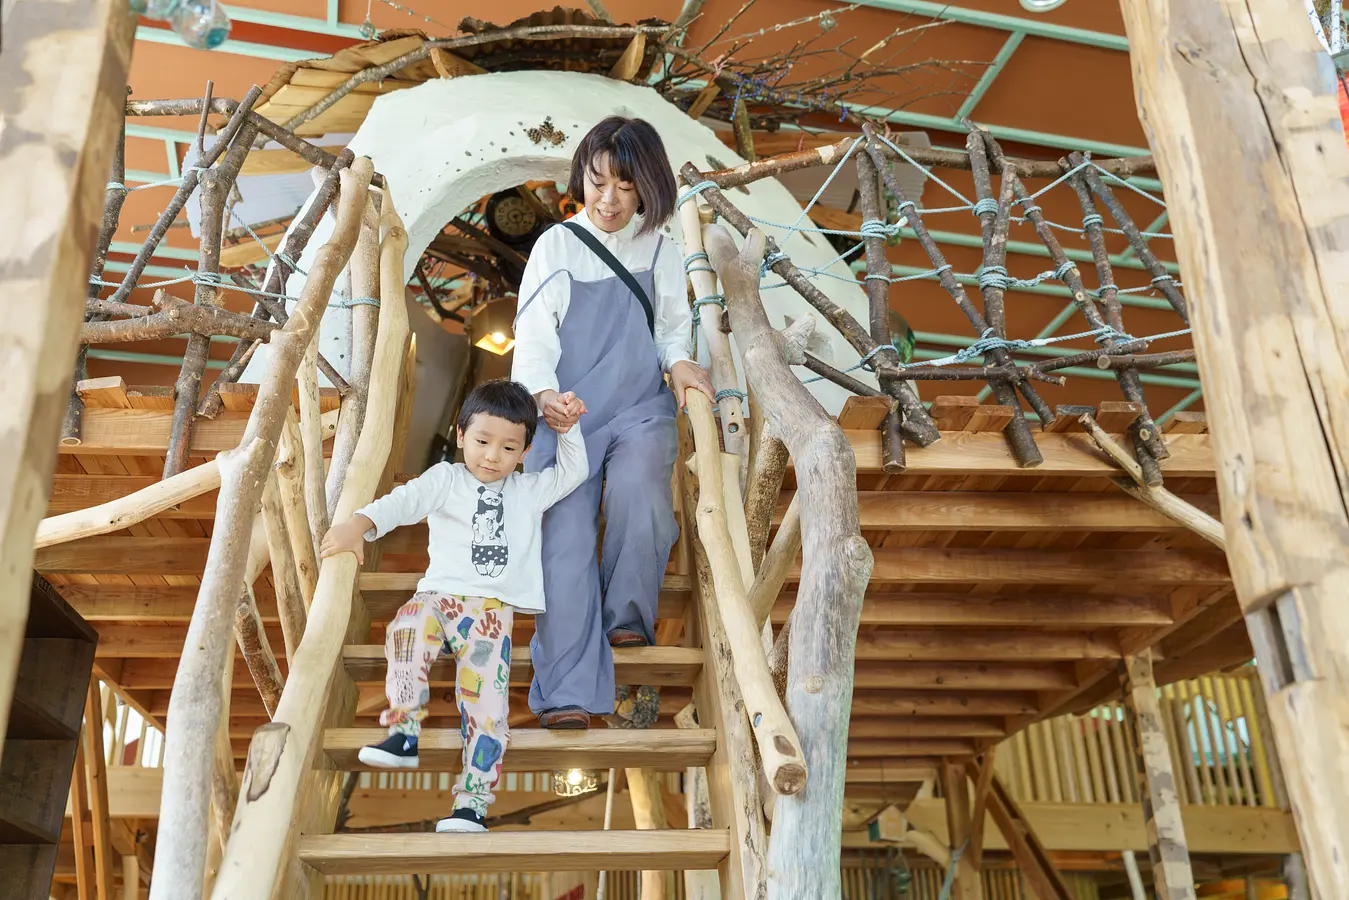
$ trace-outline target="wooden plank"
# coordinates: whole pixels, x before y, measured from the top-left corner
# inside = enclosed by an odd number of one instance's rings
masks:
[[[963,765],[951,760],[944,760],[939,769],[939,773],[945,805],[949,843],[952,850],[966,850],[973,833],[968,783]],[[983,900],[982,881],[977,863],[971,855],[962,852],[958,861],[953,858],[955,865],[954,879],[951,896],[960,900]]]
[[[1009,406],[988,404],[981,404],[974,409],[973,414],[961,430],[970,433],[998,433],[1004,431],[1015,416],[1013,408]]]
[[[1114,580],[1126,572],[1131,586],[1142,584],[1224,584],[1230,581],[1223,553],[1205,550],[1102,550],[1064,551],[997,549],[953,549],[929,547],[901,548],[873,548],[874,564],[871,583],[973,583],[1090,584]]]
[[[994,627],[1040,627],[1058,629],[1118,627],[1137,625],[1162,626],[1173,621],[1164,598],[1099,595],[1053,595],[1005,596],[984,594],[908,593],[872,593],[864,598],[861,623],[865,625],[918,626],[924,625]],[[784,623],[796,600],[795,593],[785,593],[770,614],[775,625]]]
[[[617,683],[644,685],[691,685],[703,663],[703,652],[696,648],[651,646],[613,650]],[[387,667],[383,647],[378,645],[349,645],[343,649],[343,660],[350,677],[358,683],[383,683]],[[532,677],[532,665],[528,646],[512,648],[511,679]],[[431,668],[431,679],[454,679],[454,659],[436,661]]]
[[[160,477],[133,475],[80,475],[58,474],[54,476],[46,513],[48,517],[100,505],[136,492],[160,481]],[[184,502],[159,514],[155,518],[186,519],[213,519],[215,514],[217,491],[212,491]]]
[[[84,379],[76,383],[76,391],[87,407],[122,409],[132,409],[124,380],[118,375],[98,378]]]
[[[172,412],[151,410],[89,410],[85,422],[84,441],[79,448],[61,447],[59,452],[95,455],[162,455],[166,447]],[[926,448],[907,447],[908,474],[1025,474],[1009,453],[1005,439],[998,434],[963,432],[943,432],[943,439]],[[1102,455],[1086,434],[1044,434],[1035,436],[1046,461],[1034,471],[1037,476],[1070,475],[1112,477],[1118,474],[1118,467]],[[1213,477],[1213,460],[1208,435],[1173,435],[1167,440],[1172,456],[1161,463],[1163,475],[1178,477]],[[225,412],[215,419],[201,419],[195,426],[192,446],[193,455],[206,455],[237,446],[247,416]],[[859,474],[881,473],[880,437],[877,431],[851,431],[845,431],[857,459]]]
[[[61,445],[58,449],[63,454],[136,456],[163,456],[167,449],[172,417],[172,409],[140,409],[122,410],[90,409],[85,412],[82,434],[82,443],[78,446]],[[241,439],[248,414],[227,411],[212,419],[201,418],[194,422],[190,451],[192,456],[207,456],[236,447]],[[325,423],[324,440],[332,437],[337,423],[334,419],[331,424]]]
[[[975,414],[980,402],[975,396],[938,396],[933,401],[928,412],[941,431],[962,431]]]
[[[1098,425],[1105,431],[1109,433],[1124,433],[1144,410],[1141,404],[1123,401],[1103,401],[1098,407],[1095,417]]]
[[[1122,493],[934,491],[858,491],[861,528],[897,531],[1008,531],[1054,532],[1075,530],[1141,532],[1185,530],[1183,525]],[[1217,494],[1183,494],[1185,501],[1215,516],[1218,512]],[[779,524],[794,493],[785,490],[773,520]]]
[[[59,441],[71,385],[88,284],[115,149],[121,132],[135,19],[118,0],[73,0],[58,6],[33,0],[23,0],[5,5],[0,77],[6,96],[0,107],[0,130],[6,137],[0,152],[0,192],[7,208],[0,254],[0,290],[7,312],[0,320],[0,358],[5,359],[5,402],[0,405],[0,458],[5,462],[0,490],[0,626],[0,710],[10,710],[29,606],[34,534],[56,462],[51,450]],[[4,740],[8,713],[0,717],[0,748]]]
[[[839,412],[837,420],[841,428],[855,430],[878,429],[889,412],[893,402],[890,397],[866,397],[853,395],[846,398],[843,408]]]
[[[858,661],[854,678],[855,688],[978,690],[1061,690],[1073,687],[1077,682],[1071,663],[989,662]]]
[[[909,758],[913,757],[962,756],[973,754],[976,749],[976,741],[951,737],[923,738],[911,738],[906,735],[874,740],[859,740],[850,738],[847,744],[847,757],[861,759],[882,757]]]
[[[114,859],[112,854],[106,757],[104,745],[104,722],[103,705],[98,682],[92,678],[88,682],[85,707],[86,727],[83,731],[84,757],[88,775],[89,803],[92,826],[95,872],[98,900],[113,900],[113,883]]]
[[[219,266],[225,269],[241,267],[253,263],[263,262],[268,259],[268,251],[275,252],[285,237],[285,232],[278,232],[260,236],[261,244],[251,237],[243,241],[222,248],[219,255]]]
[[[691,729],[630,730],[602,729],[570,732],[535,729],[511,729],[506,762],[516,771],[581,767],[596,768],[637,766],[665,771],[706,765],[716,746],[716,731],[711,729]],[[357,752],[361,747],[383,741],[388,730],[380,728],[342,728],[325,731],[323,747],[330,762],[339,769],[356,770],[369,768],[357,760]],[[418,746],[419,771],[458,771],[461,763],[462,739],[458,730],[423,729]]]
[[[534,872],[599,870],[691,870],[716,868],[729,854],[728,831],[707,829],[680,829],[664,831],[493,832],[473,835],[427,834],[356,835],[343,834],[303,836],[298,843],[299,858],[325,875],[488,872]]]
[[[1181,411],[1174,414],[1162,427],[1163,433],[1168,434],[1204,434],[1208,432],[1208,426],[1206,414],[1202,412]]]
[[[131,573],[181,574],[199,575],[203,571],[210,542],[209,538],[118,537],[100,536],[54,545],[36,551],[33,568],[42,573],[87,573],[108,574]]]
[[[874,739],[900,737],[912,739],[917,738],[944,737],[1001,738],[1006,736],[1005,720],[995,717],[946,717],[932,718],[911,716],[900,720],[861,718],[853,719],[850,724],[849,738]]]
[[[1142,806],[1155,887],[1159,900],[1194,900],[1195,883],[1171,759],[1162,722],[1150,650],[1126,657],[1124,662],[1126,702],[1125,709],[1129,714],[1138,783],[1142,789]]]
[[[1012,715],[1033,714],[1036,710],[1035,696],[1029,693],[1009,692],[874,690],[856,690],[854,695],[851,713],[855,716],[947,716]]]
[[[234,382],[221,385],[220,392],[225,409],[234,412],[246,413],[251,411],[257,400],[259,384]],[[338,409],[340,404],[340,396],[336,388],[324,387],[320,389],[320,412],[326,412]],[[299,387],[292,390],[292,404],[298,408],[299,400]]]
[[[391,620],[397,609],[413,595],[422,576],[421,572],[363,572],[359,576],[359,585],[373,621],[380,622]],[[658,601],[657,619],[672,619],[682,617],[691,592],[690,576],[667,573],[663,580]]]
[[[857,660],[894,659],[919,660],[957,660],[1010,659],[1022,661],[1101,659],[1119,659],[1121,652],[1117,639],[1111,633],[1089,633],[1034,631],[989,631],[905,628],[868,631],[858,636],[856,654]]]

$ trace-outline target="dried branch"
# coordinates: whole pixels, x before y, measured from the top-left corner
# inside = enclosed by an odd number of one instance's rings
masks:
[[[259,320],[215,306],[202,306],[187,302],[158,290],[154,301],[158,312],[152,312],[149,308],[99,301],[95,301],[102,307],[114,307],[119,312],[129,309],[137,310],[133,318],[102,322],[86,322],[81,331],[80,340],[86,344],[94,344],[154,340],[187,334],[232,336],[244,340],[267,341],[279,325]]]

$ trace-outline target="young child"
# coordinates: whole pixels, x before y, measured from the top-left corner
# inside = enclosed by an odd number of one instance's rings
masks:
[[[544,511],[574,490],[588,475],[586,452],[579,428],[558,428],[556,466],[526,474],[515,471],[533,442],[539,412],[534,399],[518,382],[496,381],[478,386],[464,401],[457,422],[457,440],[464,463],[441,462],[329,530],[320,547],[323,558],[350,551],[363,563],[364,541],[378,539],[394,528],[428,520],[430,564],[413,597],[399,609],[386,633],[388,707],[379,721],[390,729],[389,739],[359,751],[361,762],[383,768],[416,768],[418,736],[429,696],[428,671],[441,653],[453,653],[457,663],[456,692],[463,744],[462,771],[454,786],[454,813],[436,824],[437,832],[484,832],[486,811],[493,801],[507,739],[511,635],[514,612],[542,613],[545,606],[541,560],[541,522]],[[573,417],[585,412],[584,404],[573,394],[561,398]]]
[[[602,121],[580,140],[572,162],[568,193],[585,205],[572,219],[543,233],[531,251],[520,286],[512,376],[534,394],[545,421],[554,431],[577,422],[566,398],[574,393],[585,397],[588,411],[581,427],[589,450],[590,472],[584,484],[546,515],[543,527],[544,574],[549,613],[538,617],[530,651],[535,673],[529,703],[545,728],[586,728],[591,716],[613,713],[615,686],[611,648],[652,643],[660,584],[677,531],[672,505],[671,478],[677,452],[676,409],[689,387],[714,397],[708,374],[689,359],[691,323],[681,248],[661,232],[675,209],[677,192],[668,157],[657,131],[646,121],[614,116]],[[527,469],[552,463],[553,435],[544,430]],[[601,507],[605,521],[602,554],[596,548]]]

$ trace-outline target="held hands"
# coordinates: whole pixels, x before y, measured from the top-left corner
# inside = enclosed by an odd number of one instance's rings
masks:
[[[547,425],[557,433],[566,433],[579,421],[579,417],[587,411],[584,402],[572,392],[561,393],[551,390],[545,390],[538,395],[539,406]]]
[[[687,360],[682,360],[673,364],[669,371],[671,385],[681,409],[685,404],[685,393],[687,389],[692,388],[698,389],[707,396],[709,400],[715,404],[716,400],[711,381],[707,372],[695,363]]]
[[[332,526],[322,540],[320,547],[320,557],[325,559],[345,552],[353,553],[356,557],[358,564],[364,564],[364,536],[375,524],[365,516],[358,514],[339,524]]]

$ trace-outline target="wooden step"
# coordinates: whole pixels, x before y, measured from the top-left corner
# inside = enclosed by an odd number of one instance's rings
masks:
[[[528,872],[561,871],[703,870],[716,868],[729,853],[729,831],[672,829],[633,831],[496,831],[483,834],[346,834],[302,836],[298,843],[299,859],[326,875],[449,874],[464,872]]]
[[[702,649],[666,646],[639,647],[613,650],[616,680],[618,684],[640,685],[691,685],[701,669],[703,658]],[[343,659],[349,676],[357,683],[383,683],[387,674],[383,645],[347,645],[343,651]],[[511,683],[528,683],[533,674],[529,647],[515,647],[512,651]],[[454,658],[443,658],[431,666],[430,675],[431,682],[452,682],[455,674]]]
[[[359,585],[372,620],[378,622],[390,621],[400,606],[416,592],[416,586],[423,576],[423,572],[362,572],[359,576]],[[667,574],[663,579],[659,596],[657,619],[673,619],[682,617],[691,595],[691,579],[689,575]],[[423,550],[427,534],[423,525],[396,530],[386,539],[386,552],[407,552],[406,547],[420,541]],[[406,538],[408,543],[399,545]]]
[[[668,771],[707,764],[716,746],[716,731],[711,729],[689,729],[624,730],[600,727],[586,731],[552,731],[541,729],[512,729],[504,759],[507,770],[522,771],[573,768],[645,767]],[[325,731],[324,749],[332,765],[343,770],[369,769],[356,756],[360,748],[383,740],[388,735],[384,728],[336,728]],[[419,771],[459,771],[461,761],[462,741],[458,729],[424,729],[419,740]]]

